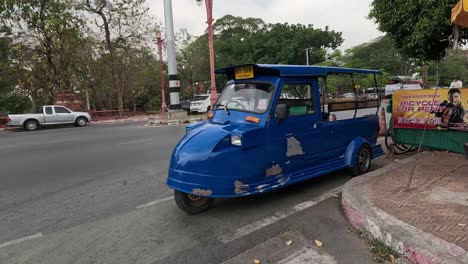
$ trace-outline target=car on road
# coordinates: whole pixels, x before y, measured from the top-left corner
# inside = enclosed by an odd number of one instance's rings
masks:
[[[59,105],[47,105],[42,107],[39,113],[31,114],[8,115],[7,126],[14,127],[22,127],[28,131],[32,131],[37,129],[41,126],[64,124],[73,124],[78,127],[82,127],[87,125],[91,121],[91,117],[89,113],[83,112],[75,112],[63,106]]]

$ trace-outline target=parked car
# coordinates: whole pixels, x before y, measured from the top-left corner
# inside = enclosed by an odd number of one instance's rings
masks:
[[[366,91],[366,95],[368,100],[376,100],[381,99],[385,97],[385,89],[382,89],[376,90],[373,88],[368,88]]]
[[[334,99],[355,100],[356,94],[354,93],[345,93],[341,95],[337,95]]]
[[[201,94],[203,95],[198,95],[193,98],[190,105],[190,113],[207,113],[211,108],[210,94]]]
[[[7,126],[16,127],[22,127],[26,130],[30,131],[38,129],[41,126],[63,124],[73,124],[78,127],[82,127],[87,125],[91,121],[91,117],[89,113],[83,112],[75,112],[63,106],[57,105],[47,105],[42,107],[39,113],[34,114],[30,114],[8,115]]]

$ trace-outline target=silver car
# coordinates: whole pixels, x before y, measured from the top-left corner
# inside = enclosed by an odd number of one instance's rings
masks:
[[[42,107],[40,113],[34,114],[29,114],[9,115],[7,121],[7,126],[14,127],[22,127],[26,130],[30,131],[35,130],[40,126],[63,124],[74,124],[75,126],[82,127],[87,125],[91,121],[91,117],[89,113],[83,112],[75,112],[63,106],[57,105],[47,105]]]

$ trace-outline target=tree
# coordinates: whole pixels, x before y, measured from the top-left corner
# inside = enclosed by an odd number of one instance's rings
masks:
[[[0,14],[3,26],[9,28],[8,33],[16,41],[10,45],[16,45],[18,53],[25,52],[29,57],[23,57],[32,63],[41,62],[41,66],[44,67],[45,79],[41,86],[43,93],[49,95],[53,95],[57,90],[64,89],[72,89],[72,83],[70,75],[73,71],[69,62],[69,58],[73,55],[69,46],[74,44],[76,39],[80,37],[82,22],[76,13],[72,2],[67,0],[36,0],[20,1],[6,0],[0,9]],[[27,73],[27,67],[22,69],[23,73]],[[17,64],[23,63],[19,60]]]
[[[316,63],[321,62],[325,60],[325,49],[336,49],[343,41],[340,32],[330,31],[327,26],[324,30],[314,28],[313,25],[289,24],[288,23],[266,24],[260,19],[256,18],[242,18],[228,15],[216,21],[214,25],[214,31],[216,35],[215,45],[216,49],[218,66],[226,66],[245,63],[270,63],[293,64],[306,64],[305,51],[306,48],[315,48],[311,55],[311,60]],[[244,27],[241,25],[248,25]]]
[[[13,87],[13,80],[11,79],[12,71],[13,70],[9,63],[10,51],[9,44],[10,46],[11,40],[12,39],[5,37],[0,37],[0,96],[4,96],[6,93],[10,92]]]
[[[123,69],[124,65],[123,56],[121,56],[126,48],[140,44],[143,37],[148,31],[148,24],[147,18],[148,8],[144,6],[145,0],[87,0],[82,3],[83,9],[96,16],[96,24],[100,30],[104,32],[105,40],[105,46],[109,54],[109,58],[112,81],[116,96],[119,110],[124,110],[124,101],[125,83]]]
[[[452,81],[455,77],[461,78],[464,84],[468,82],[468,50],[451,50],[444,60],[439,62],[439,67],[437,67],[437,62],[429,63],[428,71],[429,75],[429,84],[433,86],[438,85],[448,87]],[[439,68],[439,80],[437,80],[437,68]]]
[[[346,51],[345,62],[345,67],[376,69],[386,72],[394,76],[409,76],[417,72],[418,66],[417,61],[408,58],[401,55],[397,49],[396,49],[394,41],[388,36],[382,36],[370,42],[359,45]]]
[[[453,30],[450,20],[451,14],[451,10],[459,0],[433,0],[429,1],[413,0],[374,0],[371,5],[371,10],[369,16],[377,22],[380,30],[387,33],[395,42],[398,49],[407,57],[414,58],[425,61],[430,60],[439,60],[445,56]],[[463,40],[464,44],[468,38],[468,31],[464,30],[461,35]]]
[[[196,83],[203,82],[210,79],[209,56],[208,44],[206,36],[200,36],[194,40],[188,39],[183,43],[178,53],[178,71],[181,83],[185,84],[189,84],[191,89],[190,94],[195,93],[193,85]],[[189,97],[187,89],[181,89],[182,96]]]
[[[12,41],[9,37],[0,37],[0,113],[21,113],[27,110],[30,110],[32,105],[30,99],[26,96],[14,93],[14,81],[12,77],[14,76],[14,68],[10,64],[10,60],[11,52],[10,45]]]

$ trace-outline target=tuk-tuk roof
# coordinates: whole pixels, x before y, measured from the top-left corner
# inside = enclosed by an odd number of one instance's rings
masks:
[[[373,70],[359,69],[349,68],[333,67],[317,66],[295,65],[266,64],[265,64],[249,64],[245,65],[241,65],[228,67],[219,69],[215,71],[218,74],[225,74],[229,76],[227,77],[233,78],[235,70],[235,68],[245,66],[253,66],[255,72],[259,75],[270,75],[286,77],[301,77],[320,76],[324,76],[336,74],[382,74],[382,72],[378,70]]]

